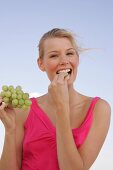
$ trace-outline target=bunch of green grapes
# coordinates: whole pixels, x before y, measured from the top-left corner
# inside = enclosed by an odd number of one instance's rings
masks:
[[[2,86],[2,90],[0,94],[0,95],[3,99],[3,100],[6,104],[11,105],[15,108],[17,108],[28,109],[31,104],[31,100],[29,99],[29,95],[28,93],[24,93],[21,87],[22,86],[17,86],[15,89],[11,84],[10,86],[4,85]]]

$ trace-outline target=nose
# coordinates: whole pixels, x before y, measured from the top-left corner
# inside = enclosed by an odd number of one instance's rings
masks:
[[[61,56],[60,63],[58,64],[63,65],[69,64],[69,59],[65,56],[63,56],[62,58]]]

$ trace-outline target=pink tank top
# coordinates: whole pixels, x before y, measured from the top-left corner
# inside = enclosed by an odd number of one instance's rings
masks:
[[[25,130],[25,134],[23,142],[23,149],[22,166],[22,170],[59,170],[58,162],[57,157],[56,137],[56,130],[49,118],[39,106],[35,98],[32,98],[32,105],[27,119],[24,126]],[[79,128],[73,128],[72,131],[74,140],[77,147],[78,148],[81,146],[86,138],[92,124],[93,112],[94,107],[99,97],[95,97],[91,102],[90,106],[88,110],[85,118],[83,122]]]

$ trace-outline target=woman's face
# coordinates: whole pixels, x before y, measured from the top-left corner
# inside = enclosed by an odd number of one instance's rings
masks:
[[[50,38],[46,40],[45,41],[43,46],[44,48],[44,54],[43,58],[38,60],[38,62],[39,66],[42,71],[46,71],[47,75],[51,82],[52,81],[56,74],[60,74],[62,72],[68,72],[69,75],[68,84],[72,84],[76,77],[77,73],[77,69],[79,61],[79,57],[76,52],[75,49],[68,38]]]

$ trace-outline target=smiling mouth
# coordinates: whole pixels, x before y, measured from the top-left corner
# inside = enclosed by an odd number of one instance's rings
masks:
[[[72,73],[72,69],[63,69],[65,70],[60,70],[55,73],[57,74],[64,73],[68,73],[68,75]]]

